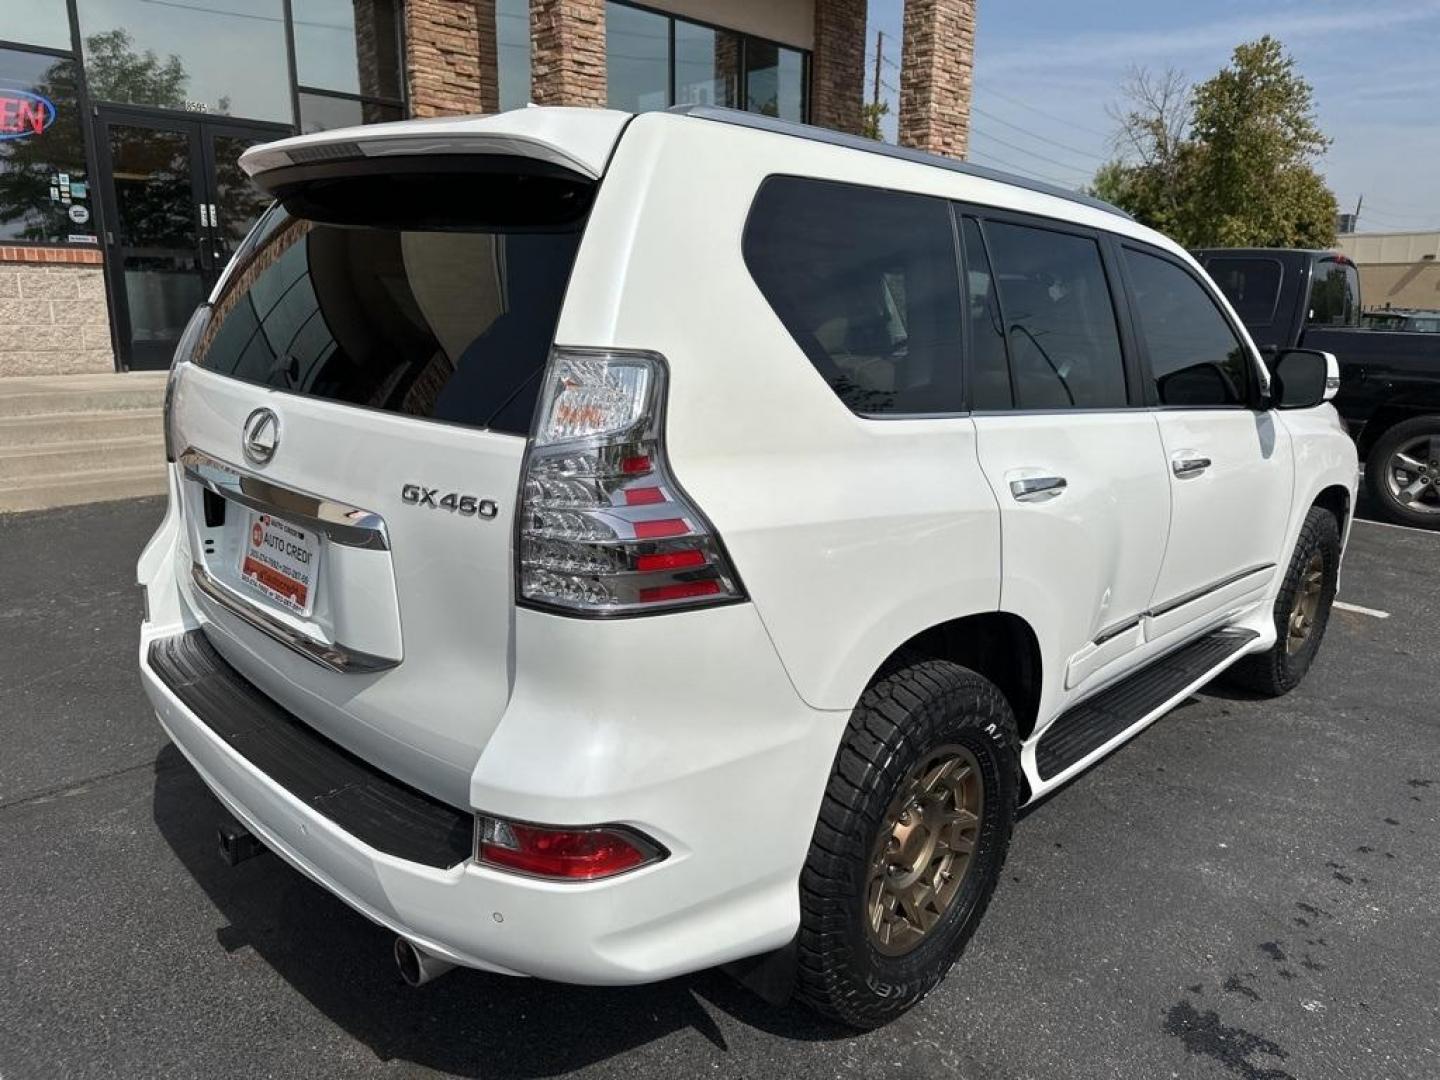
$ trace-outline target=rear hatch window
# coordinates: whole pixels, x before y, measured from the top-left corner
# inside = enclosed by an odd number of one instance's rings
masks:
[[[543,177],[454,170],[442,173],[351,177],[294,186],[257,226],[243,264],[231,275],[195,358],[200,367],[267,388],[410,416],[526,435],[590,198],[589,185]]]

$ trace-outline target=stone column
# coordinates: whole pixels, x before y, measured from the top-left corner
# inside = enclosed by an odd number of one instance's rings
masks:
[[[473,0],[477,19],[478,50],[477,55],[480,98],[480,111],[484,113],[497,113],[500,108],[496,11],[496,0]]]
[[[814,49],[812,61],[810,123],[854,134],[862,132],[866,41],[866,0],[815,0],[814,19]]]
[[[405,62],[409,94],[410,113],[414,118],[482,112],[479,4],[474,0],[404,0]],[[494,20],[492,6],[491,17],[486,28],[491,40],[491,54],[493,58]]]
[[[967,152],[974,51],[975,0],[905,0],[898,126],[900,144],[962,159]]]
[[[606,106],[607,100],[604,0],[531,0],[532,76],[532,100],[539,105]]]

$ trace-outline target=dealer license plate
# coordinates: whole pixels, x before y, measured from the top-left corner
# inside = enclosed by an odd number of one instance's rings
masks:
[[[313,604],[320,553],[320,538],[310,529],[297,526],[268,514],[252,512],[241,561],[240,573],[243,581],[266,598],[297,614],[308,615]]]

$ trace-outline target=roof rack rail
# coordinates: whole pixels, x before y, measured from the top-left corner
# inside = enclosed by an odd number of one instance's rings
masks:
[[[770,132],[936,167],[1049,195],[1133,220],[1131,215],[1106,201],[1052,184],[910,148],[896,146],[859,136],[740,110],[704,105],[679,105],[668,108],[666,112]]]

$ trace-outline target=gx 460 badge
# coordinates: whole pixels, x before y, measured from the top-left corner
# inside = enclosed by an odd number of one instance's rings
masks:
[[[415,484],[405,484],[402,488],[402,501],[408,504],[449,511],[464,516],[477,516],[483,519],[494,519],[498,513],[498,504],[493,500],[452,492],[441,495],[438,489]]]

